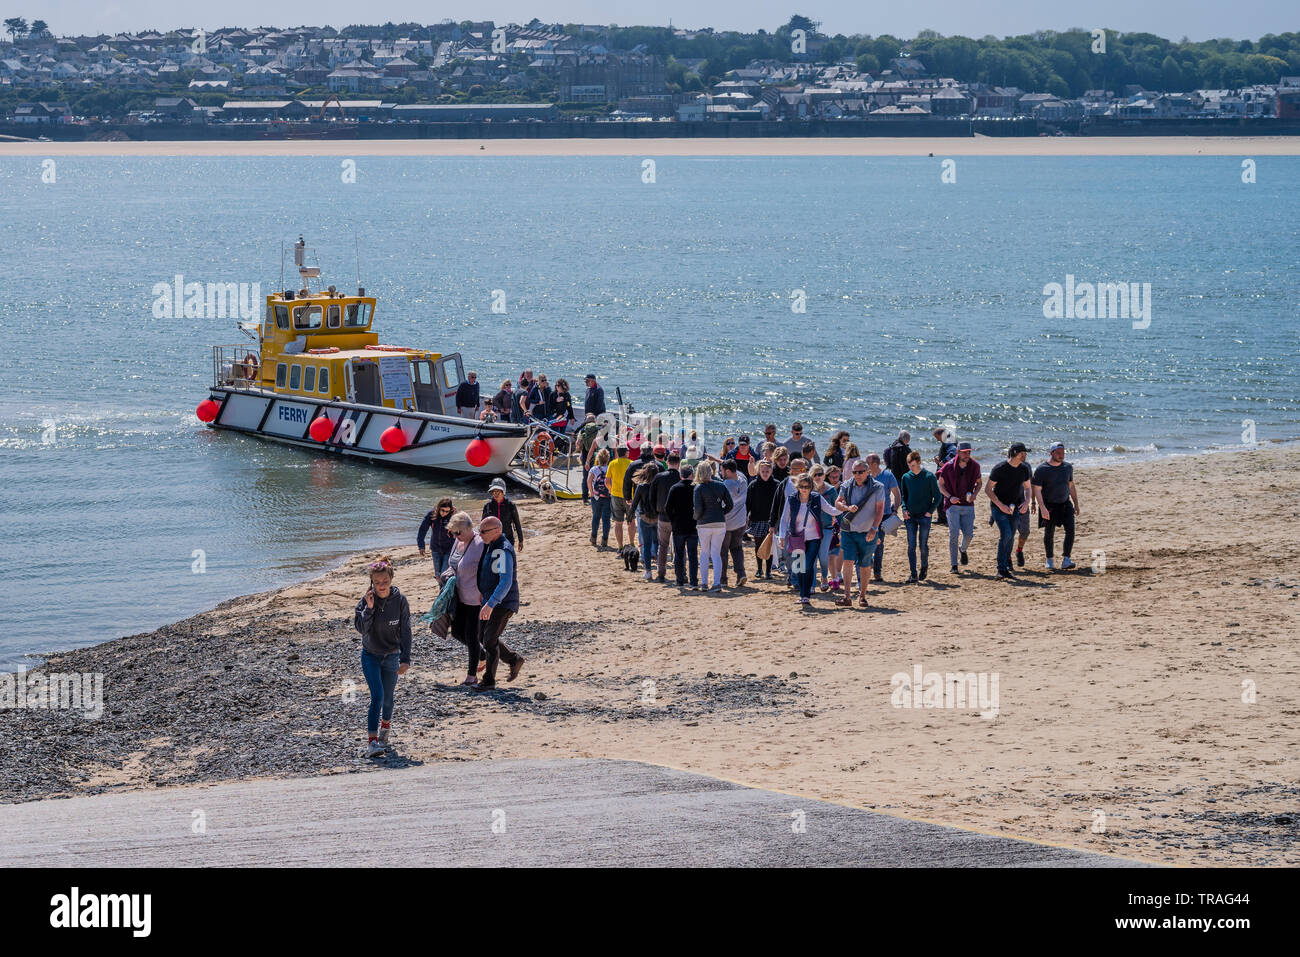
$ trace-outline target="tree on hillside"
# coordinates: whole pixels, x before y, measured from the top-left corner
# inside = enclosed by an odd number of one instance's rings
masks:
[[[4,25],[12,41],[27,35],[29,29],[26,19],[19,17],[14,17],[4,20]]]
[[[30,36],[37,38],[47,37],[50,33],[47,22],[40,19],[32,21],[30,29]]]

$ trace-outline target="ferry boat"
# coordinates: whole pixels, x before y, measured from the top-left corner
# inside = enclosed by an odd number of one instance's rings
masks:
[[[263,321],[239,324],[250,343],[213,346],[213,385],[195,413],[209,427],[245,433],[299,447],[391,464],[486,475],[506,474],[532,434],[529,426],[461,417],[455,405],[456,390],[465,378],[461,354],[383,344],[372,328],[377,300],[359,286],[355,296],[340,292],[333,286],[312,292],[308,283],[319,279],[320,267],[306,265],[306,245],[301,236],[293,248],[302,288],[267,295]]]

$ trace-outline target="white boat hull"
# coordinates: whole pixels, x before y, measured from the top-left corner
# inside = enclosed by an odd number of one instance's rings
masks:
[[[210,397],[220,408],[210,427],[240,432],[321,452],[361,458],[385,464],[485,475],[504,475],[528,436],[525,426],[506,423],[481,424],[470,419],[293,396],[285,396],[263,391],[217,387],[210,390]],[[465,455],[469,443],[479,437],[487,441],[492,453],[487,463],[478,467],[468,464]],[[392,453],[386,452],[379,443],[382,432],[396,424],[406,435],[407,447]],[[333,437],[324,443],[313,440],[308,431],[312,421],[323,414],[335,424]]]

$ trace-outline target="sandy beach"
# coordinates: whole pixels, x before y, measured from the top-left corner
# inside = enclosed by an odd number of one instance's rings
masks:
[[[0,156],[440,156],[891,156],[1255,156],[1300,155],[1300,137],[1179,137],[996,137],[976,136],[967,138],[867,137],[524,139],[464,139],[191,141],[93,142],[0,142]]]
[[[522,609],[505,636],[528,660],[519,681],[480,697],[454,686],[463,676],[462,646],[417,629],[412,670],[399,682],[393,732],[402,764],[517,758],[616,758],[643,761],[897,815],[1168,864],[1300,864],[1300,757],[1300,649],[1295,640],[1300,602],[1300,448],[1275,447],[1076,470],[1082,505],[1074,573],[1047,573],[1036,528],[1026,549],[1029,564],[1016,584],[994,579],[994,533],[980,518],[966,574],[947,574],[947,529],[935,527],[930,581],[906,586],[906,539],[887,540],[884,585],[873,586],[871,610],[835,608],[824,594],[804,613],[777,580],[711,595],[648,583],[625,571],[615,553],[588,545],[589,513],[581,503],[521,505],[527,539],[521,562]],[[351,611],[364,588],[363,564],[384,551],[398,557],[397,584],[421,612],[436,594],[431,566],[410,544],[376,548],[307,583],[237,599],[172,626],[50,658],[50,670],[105,673],[105,715],[96,722],[68,712],[0,711],[0,800],[8,802],[195,783],[388,770],[361,758],[366,698]],[[998,674],[997,716],[981,716],[975,707],[909,708],[891,703],[891,678],[919,666],[926,672]],[[482,500],[460,502],[477,516]]]

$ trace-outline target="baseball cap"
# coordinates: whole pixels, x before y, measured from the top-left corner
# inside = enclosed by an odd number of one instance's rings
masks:
[[[1013,457],[1018,454],[1031,451],[1023,442],[1015,442],[1010,447],[1008,451],[1008,457]]]
[[[1053,452],[1059,450],[1065,450],[1065,445],[1060,442],[1056,442],[1051,445],[1048,452]]]
[[[740,443],[749,444],[750,440],[748,435],[740,435],[737,440],[739,444]]]
[[[666,447],[661,444],[656,444],[653,448],[653,454],[657,457],[663,457],[667,452]]]
[[[957,448],[957,452],[968,451],[966,452],[972,451],[972,444],[968,441],[963,441],[958,443]]]
[[[595,379],[597,378],[595,374],[593,373],[588,373],[585,377],[585,379]]]

